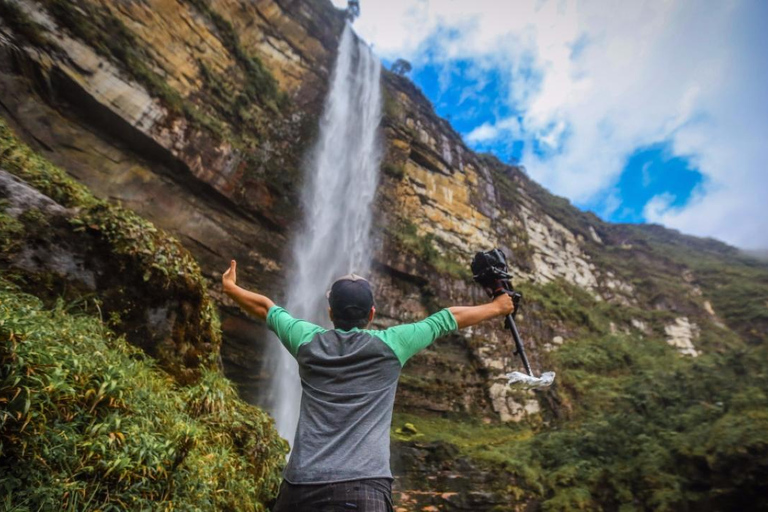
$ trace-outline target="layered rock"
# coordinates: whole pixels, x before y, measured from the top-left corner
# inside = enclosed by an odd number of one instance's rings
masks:
[[[313,137],[344,16],[325,1],[256,0],[149,0],[142,2],[12,0],[37,30],[0,22],[0,102],[5,117],[29,143],[103,198],[123,204],[175,235],[193,252],[208,280],[216,281],[230,258],[238,258],[242,283],[281,299],[288,240],[300,214],[301,161]],[[745,322],[715,277],[710,262],[735,258],[734,251],[719,243],[687,237],[656,227],[612,226],[578,210],[530,180],[523,169],[471,151],[446,121],[438,117],[424,96],[408,79],[385,71],[384,164],[376,204],[376,248],[372,276],[377,292],[377,327],[419,319],[441,307],[486,301],[485,292],[472,282],[468,266],[474,251],[500,246],[508,255],[515,282],[526,294],[517,320],[534,368],[541,370],[558,350],[585,334],[627,334],[642,340],[665,339],[690,356],[718,347],[706,334],[711,328],[730,329],[757,343],[764,339],[768,322],[754,314]],[[494,322],[454,334],[415,357],[405,369],[396,405],[400,411],[474,415],[490,422],[526,422],[535,425],[569,414],[569,403],[555,390],[545,393],[509,391],[502,383],[504,374],[520,367],[507,332]],[[223,312],[224,366],[248,400],[258,401],[270,370],[259,365],[265,343],[274,342],[261,326],[244,317],[211,286]],[[691,255],[703,255],[710,259],[696,267]],[[463,497],[457,507],[469,506]]]
[[[14,122],[56,161],[102,196],[121,201],[180,237],[194,252],[212,279],[232,256],[242,261],[244,283],[280,296],[287,229],[296,221],[301,158],[315,124],[344,15],[323,2],[161,1],[120,4],[91,0],[66,8],[54,1],[17,0],[16,4],[43,30],[50,46],[32,45],[8,26],[2,52],[3,86],[9,93],[2,101]],[[377,206],[379,247],[375,277],[381,294],[380,325],[416,319],[439,306],[483,300],[483,292],[468,281],[468,261],[476,250],[498,246],[507,252],[517,281],[538,284],[563,281],[588,291],[598,300],[642,308],[633,285],[620,272],[594,256],[612,244],[609,227],[595,218],[562,219],[563,206],[526,177],[523,170],[474,154],[408,79],[388,73],[384,77],[386,154]],[[506,335],[494,327],[480,327],[456,338],[458,352],[433,350],[413,362],[413,380],[403,386],[400,403],[405,408],[430,403],[443,410],[495,413],[499,419],[519,418],[533,407],[507,406],[493,386],[501,375],[517,367]],[[264,331],[225,315],[224,324],[233,372],[254,397],[263,376],[256,372]],[[138,70],[132,61],[119,59],[101,39],[83,39],[81,13],[92,14],[94,30],[111,23],[135,45],[149,71]],[[252,124],[246,128],[223,106],[222,91],[236,95],[248,88],[254,61],[272,74],[278,92],[247,96],[245,110]],[[534,312],[524,328],[534,363],[553,336],[567,337],[572,326],[550,326]],[[459,377],[462,391],[447,393],[443,384]],[[161,79],[172,92],[159,91],[153,77]],[[290,99],[286,105],[276,106],[281,94]],[[30,84],[43,96],[31,93]]]

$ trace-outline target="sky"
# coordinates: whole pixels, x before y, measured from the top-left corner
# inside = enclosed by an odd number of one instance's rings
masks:
[[[504,161],[521,163],[533,179],[580,207],[613,222],[655,222],[690,234],[713,237],[746,249],[768,248],[768,29],[768,0],[460,0],[361,0],[361,17],[354,22],[355,30],[370,43],[386,66],[401,57],[414,66],[409,75],[474,150],[493,152]],[[346,0],[333,0],[338,7],[346,7]]]

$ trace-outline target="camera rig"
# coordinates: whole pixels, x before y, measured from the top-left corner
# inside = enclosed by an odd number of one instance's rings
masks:
[[[515,351],[512,355],[519,355],[525,368],[527,375],[517,372],[512,372],[507,375],[510,385],[519,383],[528,388],[539,388],[551,385],[556,375],[552,372],[545,372],[539,377],[534,376],[515,322],[515,316],[519,310],[522,294],[514,290],[511,281],[511,275],[508,270],[506,256],[499,248],[476,253],[471,264],[473,279],[484,288],[489,295],[494,298],[505,293],[510,295],[515,307],[514,312],[506,317],[504,326],[511,331],[515,344]]]

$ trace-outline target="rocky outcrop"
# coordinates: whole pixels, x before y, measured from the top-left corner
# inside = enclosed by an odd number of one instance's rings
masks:
[[[344,15],[323,2],[164,1],[118,4],[94,0],[81,0],[68,7],[57,1],[14,0],[49,41],[47,46],[36,45],[7,25],[5,43],[0,50],[5,109],[21,132],[35,135],[30,141],[101,196],[122,202],[175,234],[193,251],[207,276],[214,279],[232,256],[242,261],[244,283],[280,297],[287,232],[296,218],[301,159],[315,125]],[[522,169],[474,154],[408,79],[384,73],[386,155],[377,207],[379,247],[375,276],[381,297],[380,326],[417,318],[442,305],[483,301],[483,292],[468,281],[468,261],[477,249],[499,246],[509,255],[516,282],[540,285],[562,281],[588,291],[594,298],[626,306],[644,307],[628,274],[607,264],[603,255],[613,247],[631,247],[625,240],[617,244],[608,227],[595,218],[581,219],[527,178]],[[413,373],[402,386],[399,404],[407,409],[429,404],[439,410],[493,412],[501,419],[519,418],[533,407],[506,406],[494,384],[504,373],[517,368],[506,335],[494,327],[481,327],[456,338],[452,349],[430,351],[412,363]],[[256,396],[265,374],[257,371],[265,332],[260,327],[224,314],[225,362],[248,396]],[[566,338],[578,326],[554,325],[539,315],[533,303],[524,329],[533,361],[537,362],[554,336]],[[116,27],[113,37],[132,44],[144,67],[112,48],[99,32],[105,26]],[[252,94],[246,93],[253,80],[265,86]],[[227,94],[241,99],[238,109],[226,101]],[[675,308],[672,300],[651,307]],[[447,386],[458,378],[462,386]]]
[[[99,293],[95,306],[113,329],[157,359],[161,365],[181,382],[194,382],[202,368],[216,366],[220,343],[218,320],[199,274],[199,269],[190,255],[173,240],[133,213],[96,200],[85,189],[67,179],[60,170],[39,159],[17,140],[4,123],[0,122],[0,237],[3,243],[0,252],[0,270],[13,280],[23,283],[27,291],[48,299],[87,300],[82,298]],[[1,168],[6,164],[14,175]]]
[[[692,342],[699,336],[699,329],[697,325],[690,323],[687,317],[680,317],[675,319],[675,323],[666,325],[664,329],[667,336],[667,343],[676,348],[680,354],[698,357],[699,353]]]
[[[299,211],[302,159],[313,136],[345,15],[323,0],[148,0],[140,2],[8,0],[30,23],[18,24],[19,17],[0,20],[0,78],[2,115],[28,143],[106,201],[123,205],[176,236],[195,256],[207,281],[215,284],[230,258],[239,259],[242,284],[282,299],[286,251]],[[633,336],[640,343],[668,340],[683,355],[699,355],[720,347],[710,334],[743,337],[755,345],[766,340],[768,317],[761,308],[743,308],[745,281],[760,296],[764,269],[717,242],[695,239],[655,226],[612,226],[552,195],[528,178],[524,168],[473,153],[409,79],[384,71],[385,114],[382,126],[386,151],[376,203],[376,247],[372,277],[377,293],[377,327],[418,319],[442,307],[486,301],[485,292],[472,282],[468,266],[474,251],[498,246],[508,254],[514,282],[525,294],[517,319],[534,369],[548,368],[570,345],[595,336]],[[486,324],[452,335],[413,358],[405,368],[396,404],[399,412],[468,415],[493,423],[519,423],[536,427],[573,413],[565,389],[526,394],[503,386],[503,374],[520,368],[508,335],[498,324]],[[263,400],[262,385],[271,368],[261,366],[264,344],[272,342],[262,326],[242,316],[214,287],[208,287],[222,310],[224,368],[250,402]],[[423,490],[431,498],[412,502],[423,506],[481,510],[511,502],[510,494],[473,471],[465,487],[442,485],[455,480],[455,467],[428,454],[442,447],[407,445],[402,449],[415,451],[399,473],[404,475],[422,463],[428,472],[442,464],[445,478],[439,486],[422,485],[416,472],[400,489],[411,498]],[[15,261],[40,261],[69,280],[102,289],[97,262],[83,261],[80,253],[42,245],[41,255]],[[185,317],[170,315],[175,306],[154,305],[141,314],[145,332],[162,333]],[[71,208],[20,194],[37,209],[52,208],[51,219],[73,215]],[[471,486],[494,488],[489,496],[467,494]],[[739,269],[721,272],[724,261]]]
[[[424,511],[457,511],[504,510],[509,503],[506,487],[514,483],[514,477],[509,474],[496,474],[491,470],[478,465],[467,458],[461,457],[457,449],[450,444],[438,442],[400,441],[396,447],[397,455],[393,461],[393,469],[397,475],[393,485],[393,494],[397,504],[395,508],[395,512]],[[520,511],[526,505],[521,502]]]

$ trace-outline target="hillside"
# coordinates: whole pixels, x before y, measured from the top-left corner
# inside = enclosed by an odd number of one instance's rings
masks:
[[[472,152],[408,78],[384,72],[384,159],[375,209],[377,247],[373,275],[380,326],[417,319],[443,306],[485,301],[484,292],[470,280],[469,262],[475,251],[499,246],[507,253],[524,300],[518,323],[534,368],[558,371],[558,383],[546,392],[508,392],[499,380],[517,366],[507,334],[497,325],[484,325],[443,339],[406,365],[398,392],[393,433],[398,505],[407,510],[649,510],[734,510],[766,508],[768,473],[768,265],[720,242],[687,236],[658,226],[610,224],[577,209],[529,179],[524,170]],[[288,241],[300,217],[301,161],[314,136],[344,16],[324,0],[148,0],[140,2],[93,0],[0,0],[0,114],[3,119],[0,164],[4,177],[2,273],[18,291],[39,296],[53,311],[56,299],[101,303],[107,327],[153,357],[181,386],[194,385],[218,360],[247,403],[265,403],[260,391],[269,375],[259,364],[268,338],[264,326],[242,316],[218,291],[219,271],[236,257],[244,285],[283,299]],[[41,210],[50,200],[63,220],[42,224],[13,210]],[[134,250],[136,232],[153,231],[151,254]],[[136,283],[167,279],[162,294]],[[217,327],[209,300],[217,305],[221,319],[221,349]],[[21,201],[8,183],[32,189]],[[274,431],[264,431],[264,444],[278,446]],[[84,219],[80,230],[70,230],[71,216]],[[278,466],[264,463],[273,476]],[[186,329],[191,318],[200,329]]]

